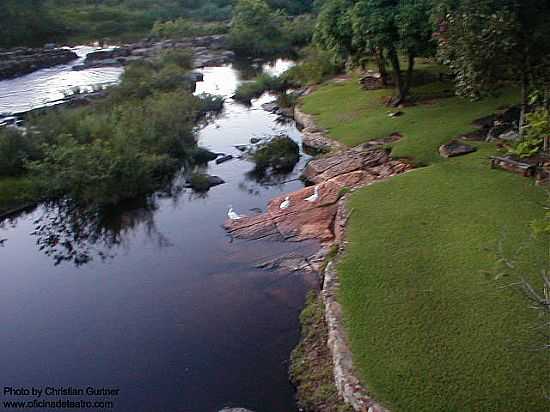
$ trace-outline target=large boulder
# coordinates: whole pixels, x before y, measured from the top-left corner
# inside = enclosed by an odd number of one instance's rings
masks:
[[[85,64],[90,62],[94,62],[103,60],[107,60],[116,59],[122,57],[127,57],[132,54],[132,50],[128,47],[121,47],[108,50],[101,50],[90,53],[86,55]]]
[[[475,152],[477,150],[475,147],[462,143],[458,141],[454,140],[440,147],[439,150],[440,155],[446,158],[449,158],[463,155]]]
[[[359,79],[359,82],[362,87],[367,90],[375,90],[380,89],[385,87],[383,79],[381,73],[369,71]]]
[[[360,170],[368,170],[377,166],[380,166],[390,161],[389,153],[384,150],[364,150],[361,148],[356,148],[345,151],[339,152],[334,155],[319,158],[309,162],[303,173],[303,177],[307,180],[313,183],[320,183],[341,175]]]
[[[223,184],[226,182],[219,177],[206,174],[199,173],[195,173],[188,178],[186,186],[198,192],[206,192],[212,187]]]

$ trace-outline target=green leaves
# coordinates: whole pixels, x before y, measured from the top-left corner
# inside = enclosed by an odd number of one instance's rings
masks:
[[[513,148],[509,152],[523,158],[527,158],[536,154],[542,150],[544,143],[544,139],[550,137],[550,113],[548,110],[541,108],[527,115],[527,124],[525,127],[526,133],[524,139]]]
[[[550,17],[550,5],[546,2],[531,0],[526,1],[512,0],[460,0],[441,18],[447,30],[439,33],[439,52],[441,60],[449,65],[457,80],[457,92],[461,95],[476,98],[492,92],[507,81],[519,84],[524,74],[530,83],[542,75],[541,71],[548,72],[547,56],[550,51],[549,46],[550,32],[546,23]]]

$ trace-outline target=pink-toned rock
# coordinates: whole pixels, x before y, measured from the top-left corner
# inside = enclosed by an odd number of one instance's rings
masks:
[[[314,183],[318,183],[329,180],[337,176],[360,170],[367,170],[374,167],[382,165],[390,160],[388,153],[383,150],[373,150],[365,151],[359,148],[355,148],[340,152],[333,155],[313,160],[309,163],[304,171],[303,176],[308,180]]]
[[[338,203],[341,197],[343,188],[353,189],[370,184],[375,181],[405,172],[411,168],[409,164],[396,160],[391,160],[387,152],[383,150],[364,150],[357,148],[314,160],[309,163],[304,173],[308,180],[317,183],[319,199],[313,203],[305,200],[315,192],[314,186],[304,188],[295,192],[279,196],[270,201],[266,213],[233,221],[228,220],[225,225],[226,230],[234,237],[248,239],[260,239],[267,238],[297,241],[316,239],[325,244],[329,244],[342,238],[344,216],[337,216],[339,208]],[[288,196],[290,207],[283,209],[279,208]]]

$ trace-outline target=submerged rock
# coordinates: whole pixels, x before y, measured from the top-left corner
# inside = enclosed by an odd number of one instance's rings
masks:
[[[216,164],[220,164],[231,160],[234,158],[233,155],[223,155],[223,156],[216,159]]]
[[[252,152],[250,155],[255,164],[256,170],[263,171],[270,169],[276,172],[284,172],[291,171],[297,163],[300,157],[299,147],[297,143],[286,135],[274,136],[271,140],[259,144]]]
[[[186,186],[198,192],[206,192],[212,187],[223,184],[226,182],[218,176],[207,175],[209,174],[196,173],[191,176],[187,181],[187,185]]]
[[[274,113],[276,113],[279,109],[280,107],[275,100],[271,102],[265,103],[261,105],[262,109],[269,112]]]

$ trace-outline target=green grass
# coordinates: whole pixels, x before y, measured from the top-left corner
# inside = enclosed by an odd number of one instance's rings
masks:
[[[395,132],[400,133],[405,137],[394,145],[394,156],[412,158],[416,163],[424,165],[439,161],[438,147],[461,134],[473,130],[472,121],[483,116],[493,113],[497,108],[517,102],[517,93],[513,91],[504,92],[501,96],[473,102],[457,97],[426,101],[415,106],[398,109],[386,107],[383,103],[385,97],[391,95],[392,90],[388,89],[366,92],[360,88],[355,79],[349,82],[325,85],[315,93],[305,98],[303,107],[306,112],[315,115],[319,126],[327,129],[331,137],[351,147],[367,141],[385,137]],[[442,83],[435,83],[416,88],[413,94],[427,98],[432,95],[439,95],[441,91],[453,87]],[[405,113],[402,117],[388,118],[388,112],[398,110]]]
[[[340,296],[356,366],[364,382],[375,397],[393,411],[457,411],[546,411],[550,405],[544,398],[548,385],[550,361],[548,353],[532,350],[543,342],[534,330],[537,319],[526,298],[515,288],[506,286],[518,280],[514,275],[496,279],[496,244],[505,237],[505,248],[511,254],[530,237],[529,222],[543,216],[546,195],[533,181],[504,171],[490,169],[488,157],[497,151],[493,144],[480,144],[478,153],[445,161],[437,153],[438,146],[472,129],[471,121],[516,101],[515,93],[509,92],[496,98],[474,103],[456,98],[439,99],[431,104],[401,109],[407,114],[397,119],[388,118],[382,100],[390,91],[364,92],[353,82],[326,85],[304,100],[305,111],[316,114],[320,126],[328,128],[331,136],[349,145],[355,145],[399,131],[406,137],[394,145],[394,155],[413,158],[419,163],[428,166],[357,191],[351,197],[349,208],[354,210],[348,226],[349,245],[339,264],[342,285]],[[549,244],[541,240],[529,244],[518,264],[522,274],[527,274],[535,284],[540,284],[539,273]],[[416,90],[426,95],[441,91],[443,84],[432,84]]]
[[[33,201],[31,194],[31,181],[26,178],[5,178],[0,178],[0,214],[4,213],[10,210],[15,209]]]
[[[543,399],[543,388],[548,385],[549,355],[531,350],[539,342],[532,329],[536,321],[526,299],[514,289],[500,287],[517,279],[507,278],[497,281],[482,271],[493,271],[496,259],[494,248],[505,229],[511,250],[529,237],[528,224],[533,219],[541,217],[545,196],[530,180],[490,168],[485,158],[491,151],[490,147],[474,155],[424,168],[362,190],[353,196],[350,207],[356,210],[350,222],[348,238],[351,242],[346,255],[339,267],[342,278],[341,298],[355,359],[365,381],[377,397],[397,411],[544,411],[549,403]],[[544,245],[531,245],[527,258],[531,258],[530,273],[538,274],[537,256],[544,256]]]

